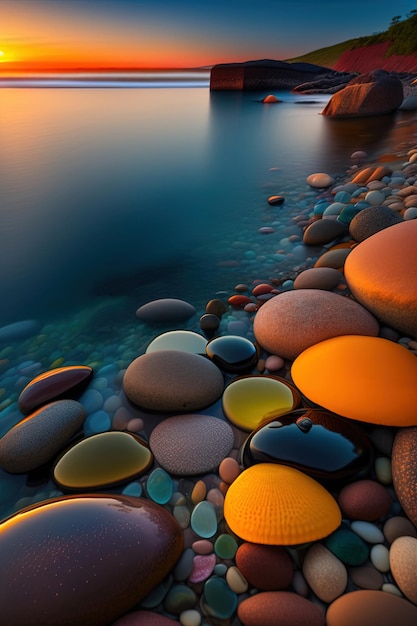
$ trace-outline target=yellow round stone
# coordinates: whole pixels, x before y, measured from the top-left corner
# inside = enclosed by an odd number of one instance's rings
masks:
[[[294,409],[300,404],[301,398],[299,393],[290,383],[279,377],[271,376],[249,375],[236,378],[226,387],[222,398],[223,410],[227,418],[235,425],[244,430],[251,431],[264,422]]]
[[[344,335],[323,341],[308,348],[297,357],[293,363],[291,373],[293,382],[308,399],[321,406],[342,416],[359,421],[389,426],[408,426],[417,425],[417,358],[403,346],[384,338],[355,335]]]
[[[153,461],[152,453],[146,444],[135,434],[118,431],[110,431],[92,435],[82,440],[73,446],[60,457],[53,470],[54,479],[61,487],[71,490],[79,490],[104,487],[115,485],[128,481],[139,475],[147,469]]]

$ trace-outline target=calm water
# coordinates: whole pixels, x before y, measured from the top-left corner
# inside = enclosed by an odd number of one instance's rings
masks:
[[[274,254],[282,235],[278,231],[272,240],[259,235],[258,228],[273,220],[265,199],[273,193],[286,196],[285,210],[295,209],[301,193],[310,193],[304,178],[317,170],[337,174],[346,171],[352,151],[363,148],[372,154],[399,140],[410,120],[393,117],[362,121],[334,122],[319,115],[329,97],[278,93],[283,102],[277,105],[263,105],[259,100],[266,94],[209,92],[207,73],[193,75],[125,76],[104,78],[68,76],[34,80],[25,83],[3,82],[0,92],[0,255],[0,326],[22,319],[34,318],[53,323],[55,318],[95,303],[99,298],[130,296],[135,307],[155,297],[185,297],[199,305],[212,296],[213,289],[233,289],[234,282],[255,278],[236,249],[263,246],[265,252],[255,273],[266,279],[274,271]]]

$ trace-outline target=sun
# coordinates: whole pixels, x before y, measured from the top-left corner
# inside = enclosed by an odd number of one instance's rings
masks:
[[[1,49],[0,52],[0,61],[3,56],[4,58],[4,53]]]

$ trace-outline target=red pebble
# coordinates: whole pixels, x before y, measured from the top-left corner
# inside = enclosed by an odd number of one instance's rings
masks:
[[[252,289],[252,294],[255,296],[271,293],[273,291],[274,287],[266,283],[262,283],[257,285]]]
[[[293,566],[291,558],[283,546],[274,546],[251,543],[244,543],[239,546],[236,555],[236,564],[241,573],[252,586],[262,590],[284,590],[290,586],[293,574]]]
[[[242,308],[246,305],[252,302],[252,301],[248,296],[236,294],[228,298],[228,303],[232,306],[236,308]]]
[[[294,593],[286,591],[266,591],[255,594],[243,600],[238,607],[237,614],[240,621],[246,626],[325,626],[325,620],[324,613],[317,604]]]
[[[363,479],[347,485],[340,490],[338,502],[344,514],[350,519],[368,521],[375,521],[385,516],[390,510],[392,503],[391,496],[385,487],[376,481],[368,479]]]

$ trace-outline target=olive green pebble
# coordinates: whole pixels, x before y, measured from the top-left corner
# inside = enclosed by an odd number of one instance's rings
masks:
[[[197,602],[197,597],[194,591],[186,584],[174,584],[168,592],[164,600],[164,607],[166,611],[175,615],[178,615],[186,610],[194,608]]]
[[[238,549],[238,545],[236,541],[231,535],[227,534],[220,534],[217,538],[214,544],[214,549],[215,553],[219,558],[224,559],[233,559]]]

